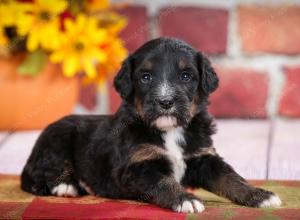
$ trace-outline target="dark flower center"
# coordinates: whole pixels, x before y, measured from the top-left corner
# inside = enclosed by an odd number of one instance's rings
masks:
[[[84,44],[81,42],[76,42],[74,46],[75,49],[79,51],[83,50],[84,48]]]
[[[46,11],[42,11],[40,14],[40,16],[41,20],[48,21],[52,18],[51,17],[50,13]]]
[[[9,0],[0,0],[0,4],[8,4],[9,2]]]

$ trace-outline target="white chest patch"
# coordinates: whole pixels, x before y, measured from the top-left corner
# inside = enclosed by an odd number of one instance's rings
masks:
[[[183,150],[179,144],[180,143],[184,143],[185,141],[183,134],[183,130],[181,126],[177,128],[172,128],[166,131],[166,132],[163,137],[163,138],[165,142],[165,147],[167,151],[167,154],[169,158],[172,163],[174,176],[177,182],[180,182],[185,172],[186,166],[186,165],[183,158]]]

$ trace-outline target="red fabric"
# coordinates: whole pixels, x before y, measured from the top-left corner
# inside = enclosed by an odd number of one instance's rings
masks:
[[[205,209],[204,212],[197,214],[185,214],[173,212],[171,210],[163,209],[153,205],[126,200],[113,200],[89,195],[80,197],[72,198],[50,196],[44,197],[38,197],[21,190],[19,176],[0,175],[0,219],[37,219],[54,219],[58,220],[67,219],[77,220],[110,219],[135,219],[148,220],[152,219],[173,220],[190,220],[194,219],[221,220],[244,220],[261,219],[300,220],[300,205],[299,201],[300,195],[300,181],[250,181],[253,185],[271,190],[279,194],[282,199],[283,203],[282,207],[278,209],[260,209],[238,206],[218,197],[206,193],[202,190],[192,191],[197,195],[204,200]]]
[[[64,203],[57,203],[49,202],[45,200],[40,198],[36,198],[27,208],[23,214],[22,218],[25,219],[71,219],[75,220],[78,219],[82,220],[84,219],[88,220],[95,219],[131,219],[148,220],[153,219],[176,220],[181,220],[185,219],[185,214],[181,214],[173,212],[169,210],[163,209],[153,205],[133,204],[124,203],[119,201],[107,201],[101,202],[97,204]]]

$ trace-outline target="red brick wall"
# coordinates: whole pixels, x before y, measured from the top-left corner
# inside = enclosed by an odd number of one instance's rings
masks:
[[[221,80],[220,87],[212,96],[210,110],[216,117],[229,118],[235,117],[242,118],[265,118],[274,115],[293,117],[300,117],[300,6],[293,6],[275,5],[271,6],[257,5],[245,5],[240,4],[220,9],[206,6],[164,6],[151,15],[145,6],[131,6],[121,11],[123,15],[128,16],[129,24],[122,36],[131,53],[144,42],[154,37],[163,36],[172,36],[180,38],[186,41],[209,56],[213,63]],[[112,113],[118,108],[120,100],[110,84],[110,92],[109,105]]]

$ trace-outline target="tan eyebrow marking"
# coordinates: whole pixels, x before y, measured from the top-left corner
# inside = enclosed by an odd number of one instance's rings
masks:
[[[186,61],[181,59],[179,62],[179,64],[178,64],[180,69],[184,69],[188,67],[188,65]]]
[[[153,66],[153,63],[151,61],[147,60],[146,59],[143,63],[143,68],[149,70],[151,70]]]

